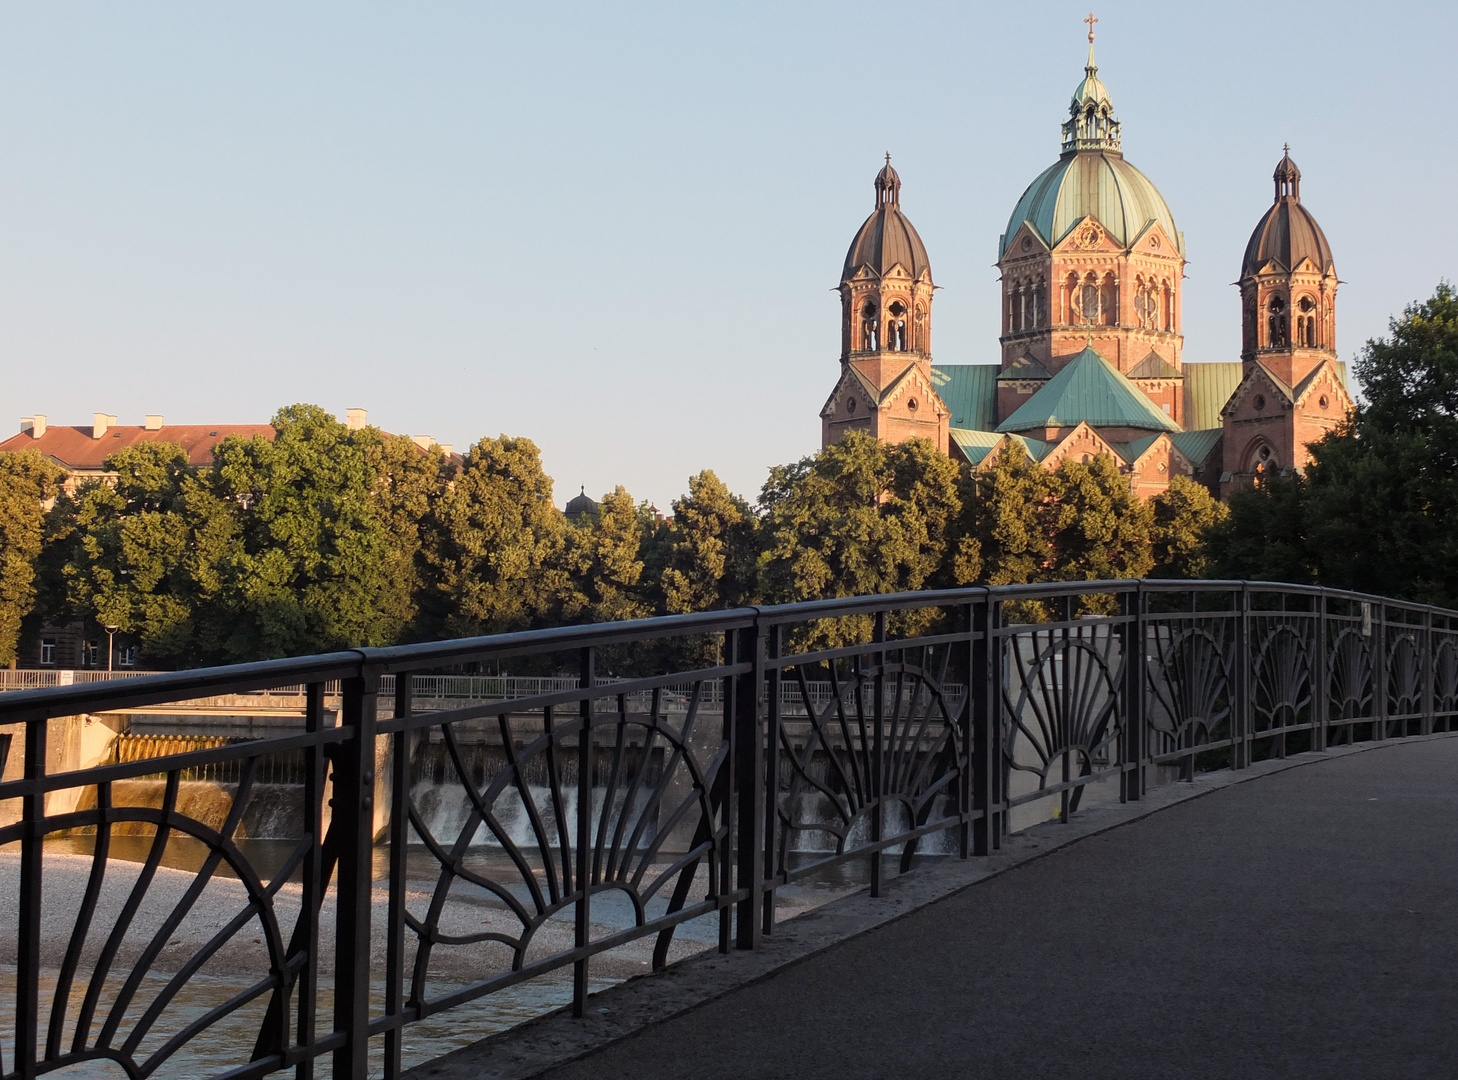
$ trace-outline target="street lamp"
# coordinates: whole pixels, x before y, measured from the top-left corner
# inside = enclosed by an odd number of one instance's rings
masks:
[[[102,628],[108,633],[108,664],[107,670],[110,674],[113,669],[113,641],[115,632],[120,628],[115,625],[107,625]]]

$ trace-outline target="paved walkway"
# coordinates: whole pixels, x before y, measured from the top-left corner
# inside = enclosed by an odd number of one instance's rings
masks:
[[[1053,853],[546,1075],[556,1080],[778,1077],[831,1080],[964,1077],[1052,1080],[1056,1078],[1442,1078],[1458,1078],[1458,738],[1388,747],[1299,768],[1213,793]]]

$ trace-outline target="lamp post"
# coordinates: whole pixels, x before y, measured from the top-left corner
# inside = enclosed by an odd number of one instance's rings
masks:
[[[113,625],[107,625],[102,628],[108,633],[108,663],[107,670],[110,674],[113,669],[113,645],[114,635],[120,627]]]

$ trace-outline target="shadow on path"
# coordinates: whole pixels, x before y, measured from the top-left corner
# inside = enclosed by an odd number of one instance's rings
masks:
[[[695,1078],[1080,1078],[1458,1078],[1458,739],[1388,746],[1240,784],[1082,841],[973,887],[546,1075],[553,1080]]]

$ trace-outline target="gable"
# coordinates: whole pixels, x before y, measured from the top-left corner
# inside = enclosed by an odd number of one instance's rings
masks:
[[[1052,427],[1070,427],[1084,421],[1096,427],[1121,427],[1159,431],[1179,431],[1179,426],[1124,376],[1089,346],[1067,364],[1009,417],[996,427],[1000,431],[1013,431]]]

